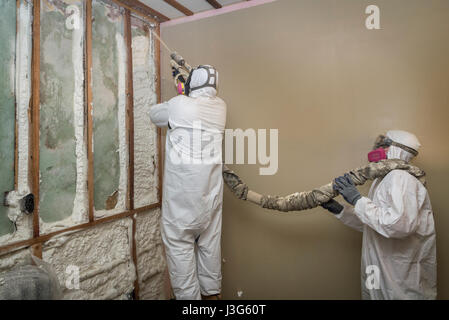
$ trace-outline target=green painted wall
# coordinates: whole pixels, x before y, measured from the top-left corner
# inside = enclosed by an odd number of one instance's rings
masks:
[[[73,30],[66,28],[65,5],[64,1],[58,1],[58,6],[50,7],[45,0],[41,2],[41,70],[40,79],[41,83],[40,92],[40,170],[41,177],[39,210],[41,219],[45,222],[58,221],[70,216],[72,212],[76,186],[76,165],[74,127],[74,70],[72,60],[72,44]],[[76,2],[70,1],[71,5]],[[83,6],[78,4],[79,9]]]
[[[7,217],[7,208],[3,206],[4,196],[4,192],[14,190],[14,168],[15,116],[14,68],[15,54],[16,22],[16,0],[0,0],[0,79],[1,83],[0,88],[0,171],[1,175],[0,182],[0,236],[14,231],[13,225]]]
[[[118,111],[118,56],[116,35],[118,34],[123,37],[124,23],[123,16],[117,8],[104,4],[100,1],[93,1],[92,47],[93,103],[93,132],[94,154],[94,206],[98,210],[115,208],[114,200],[108,207],[105,203],[113,193],[118,190],[120,174],[119,152]]]

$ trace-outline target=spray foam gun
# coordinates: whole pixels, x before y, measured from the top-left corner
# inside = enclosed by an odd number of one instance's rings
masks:
[[[170,53],[171,60],[170,62],[172,69],[172,74],[174,79],[174,83],[178,93],[181,94],[185,94],[186,90],[185,86],[193,67],[186,63],[184,58],[176,52],[171,50],[165,42],[161,39],[157,33],[150,29],[153,34],[159,41]]]
[[[178,93],[181,94],[185,94],[186,90],[185,86],[189,77],[189,75],[192,69],[185,61],[180,55],[173,51],[170,56],[171,58],[172,74],[174,79],[174,83]]]

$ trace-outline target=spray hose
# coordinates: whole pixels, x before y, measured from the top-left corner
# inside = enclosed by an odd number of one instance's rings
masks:
[[[250,189],[241,179],[238,175],[226,166],[223,166],[223,175],[224,181],[237,198],[244,200],[248,200],[264,208],[276,210],[284,212],[293,211],[298,211],[315,208],[339,195],[333,188],[331,183],[325,185],[309,191],[297,192],[284,197],[280,196],[262,195]],[[425,172],[415,166],[409,164],[403,160],[393,159],[387,159],[375,163],[371,162],[365,166],[361,167],[349,172],[350,175],[355,185],[362,185],[367,181],[383,177],[393,170],[404,170],[417,178],[425,185]],[[174,80],[176,85],[177,79],[181,74],[186,79],[191,68],[180,55],[170,49],[166,43],[152,30],[150,31],[170,53],[172,67],[176,69],[179,73]]]
[[[260,206],[260,207],[284,212],[293,211],[298,211],[315,208],[339,195],[339,193],[332,188],[332,183],[327,184],[310,191],[298,192],[288,195],[284,197],[280,196],[262,195],[249,189],[249,188],[241,179],[237,174],[224,165],[223,168],[223,175],[224,181],[236,197],[242,200],[247,200]],[[355,185],[362,185],[367,181],[383,177],[393,170],[404,170],[414,176],[425,185],[425,172],[418,168],[402,160],[396,159],[388,159],[374,163],[372,162],[364,166],[351,171],[349,173]]]
[[[161,39],[157,33],[150,29],[152,34],[156,37],[159,42],[165,47],[170,54],[171,59],[170,63],[173,70],[177,70],[173,73],[173,77],[175,87],[178,87],[179,82],[183,83],[187,80],[192,69],[190,65],[186,63],[183,57],[176,52],[170,49],[168,45]]]
[[[315,208],[339,195],[333,188],[332,183],[319,187],[310,191],[298,192],[288,195],[284,197],[280,196],[262,195],[250,189],[241,179],[238,175],[226,166],[223,166],[223,175],[224,181],[238,199],[248,200],[262,207],[285,212],[292,211],[298,211]],[[383,177],[393,170],[404,170],[417,178],[425,185],[425,172],[415,166],[409,164],[403,160],[393,159],[389,159],[376,162],[371,162],[363,167],[357,168],[349,173],[355,185],[362,185],[367,181]],[[180,72],[174,77],[175,85],[179,76],[183,76],[186,80],[191,68],[180,55],[170,49],[166,43],[152,29],[151,32],[170,53],[172,67]]]
[[[158,34],[151,29],[150,30],[152,33],[158,40],[167,50],[170,54],[170,56],[172,60],[171,65],[172,63],[172,66],[178,69],[185,68],[189,73],[191,69],[191,67],[185,61],[183,57],[176,52],[169,48],[169,46],[160,38]]]

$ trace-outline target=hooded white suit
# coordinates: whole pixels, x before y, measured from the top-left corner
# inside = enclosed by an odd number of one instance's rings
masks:
[[[363,197],[357,201],[355,207],[345,205],[343,211],[335,216],[345,224],[363,233],[361,274],[362,278],[362,299],[435,299],[437,294],[436,285],[436,243],[434,221],[430,200],[426,189],[423,184],[407,172],[400,170],[393,170],[382,179],[376,179],[373,183],[367,197]],[[401,131],[390,131],[386,135],[394,141],[415,149],[419,149],[419,143],[414,135]],[[390,146],[387,155],[388,159],[400,159],[408,161],[413,157],[410,153],[395,146]]]
[[[164,103],[153,106],[150,110],[151,121],[160,127],[168,127],[166,140],[161,229],[166,252],[169,273],[173,290],[177,299],[201,299],[201,294],[207,296],[219,294],[221,290],[221,233],[223,188],[221,147],[226,118],[226,103],[216,96],[216,90],[211,87],[205,87],[191,92],[190,96],[179,95]],[[205,83],[208,75],[195,70],[192,76],[191,87],[199,86]]]

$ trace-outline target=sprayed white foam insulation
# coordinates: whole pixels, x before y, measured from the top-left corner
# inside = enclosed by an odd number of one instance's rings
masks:
[[[90,299],[97,300],[120,299],[132,299],[137,270],[132,258],[132,218],[126,218],[119,220],[102,224],[90,228],[64,233],[54,237],[43,244],[43,260],[49,263],[58,278],[63,294],[62,299]],[[166,299],[165,284],[165,274],[166,262],[159,228],[160,216],[160,209],[158,208],[136,215],[136,232],[135,236],[137,256],[137,269],[139,276],[139,298],[147,300]],[[0,273],[18,266],[31,264],[31,250],[25,248],[0,256]],[[79,274],[79,282],[73,279],[75,274]]]
[[[119,107],[118,110],[119,132],[119,140],[120,170],[118,196],[118,210],[123,211],[126,207],[127,186],[128,176],[129,149],[127,143],[126,120],[126,63],[127,59],[124,39],[122,35],[118,34],[116,36],[119,65],[119,72],[118,91],[119,89],[118,102]]]
[[[132,220],[129,218],[90,228],[70,234],[56,237],[44,243],[43,248],[43,260],[50,263],[54,269],[63,288],[64,299],[128,299],[134,288],[135,268],[131,258]],[[79,272],[79,289],[76,288],[76,281],[72,280],[73,272]],[[76,267],[78,271],[73,271]]]
[[[7,200],[10,205],[8,209],[8,218],[15,223],[16,229],[14,233],[4,235],[0,237],[0,244],[28,239],[32,237],[32,217],[21,214],[18,201],[29,193],[30,189],[28,179],[29,136],[29,106],[31,95],[31,53],[32,5],[27,1],[22,0],[16,16],[19,21],[17,25],[16,56],[16,65],[11,72],[15,74],[16,110],[18,161],[18,170],[17,189],[8,194]]]
[[[84,110],[85,106],[84,87],[84,28],[85,30],[83,15],[79,14],[78,27],[73,27],[72,50],[72,60],[74,77],[73,100],[73,107],[75,134],[76,158],[76,191],[71,218],[75,225],[88,221],[87,181],[88,174],[87,171],[88,168],[86,135]],[[46,232],[46,224],[42,224],[43,231]]]
[[[136,232],[135,236],[137,253],[137,266],[139,277],[139,294],[141,299],[146,299],[150,300],[157,299],[165,299],[164,286],[165,284],[164,271],[166,267],[165,255],[159,225],[162,211],[158,208],[151,211],[136,215]],[[159,256],[159,260],[154,258]]]
[[[17,266],[30,265],[32,260],[31,255],[31,253],[29,249],[21,249],[23,250],[14,251],[1,256],[0,257],[0,273],[5,272],[6,272]]]
[[[132,218],[126,218],[83,229],[60,234],[43,243],[43,260],[50,264],[57,276],[63,291],[63,299],[131,299],[138,270],[140,299],[165,299],[165,280],[164,271],[166,267],[165,257],[160,232],[160,209],[156,208],[143,213],[135,214],[136,231],[135,238],[138,264],[134,265],[132,257]],[[133,50],[135,101],[135,154],[136,158],[135,175],[135,207],[158,202],[157,137],[154,125],[149,122],[148,106],[156,103],[154,49],[150,34],[133,37]],[[17,80],[17,108],[19,169],[18,186],[13,201],[29,192],[28,175],[28,146],[29,118],[28,120],[30,94],[32,6],[23,0],[18,13],[19,22],[16,59],[17,65],[15,69]],[[71,226],[85,220],[85,205],[87,201],[86,176],[86,145],[83,119],[84,106],[82,101],[83,89],[81,84],[84,80],[82,67],[81,34],[74,36],[72,51],[75,81],[73,106],[76,116],[74,120],[77,158],[76,199],[72,216],[64,220],[51,223],[40,222],[44,233]],[[15,217],[18,229],[14,234],[0,237],[0,246],[32,237],[32,217],[23,215],[17,207],[11,209],[11,216]],[[0,255],[0,272],[7,271],[15,267],[31,263],[31,248],[24,248]],[[123,133],[124,121],[124,111],[122,106],[118,110],[121,130],[120,139],[120,149],[127,150]],[[120,169],[126,171],[120,175],[120,186],[126,179],[127,159],[124,155],[120,160]],[[74,267],[79,270],[79,289],[72,288],[74,283],[72,278]],[[124,60],[123,39],[117,38],[119,60]],[[125,65],[119,65],[119,70],[123,75]],[[118,86],[125,86],[122,79]]]
[[[134,155],[135,159],[134,163],[135,169],[134,202],[136,207],[140,207],[154,203],[158,201],[158,173],[157,140],[157,130],[154,124],[149,121],[149,108],[147,107],[157,103],[156,86],[156,64],[155,66],[154,40],[150,31],[152,26],[138,18],[133,16],[131,20],[132,28],[132,51],[133,73],[134,105]]]

